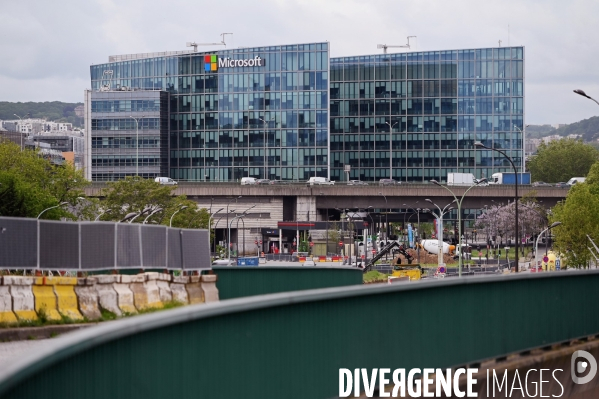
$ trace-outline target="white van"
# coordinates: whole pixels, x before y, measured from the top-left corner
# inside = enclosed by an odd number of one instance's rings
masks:
[[[584,177],[573,177],[575,178],[571,178],[566,184],[571,186],[577,183],[581,183],[585,181],[587,179]]]
[[[307,181],[307,185],[311,185],[309,186],[316,185],[334,185],[334,181],[330,181],[328,178],[320,177],[309,177],[311,178]]]
[[[178,183],[172,179],[167,177],[156,177],[155,180],[155,182],[157,182],[163,185],[177,185]]]
[[[251,177],[243,177],[241,180],[241,185],[253,185],[257,184],[257,178]]]

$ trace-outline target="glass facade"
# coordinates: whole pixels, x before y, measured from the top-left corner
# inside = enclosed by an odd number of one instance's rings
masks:
[[[330,176],[331,180],[345,181],[344,167],[350,164],[349,180],[374,181],[389,177],[406,182],[445,181],[448,172],[474,173],[478,178],[500,171],[510,171],[509,164],[499,153],[474,148],[475,141],[506,150],[517,165],[521,165],[524,110],[524,48],[520,47],[406,53],[330,58],[328,42],[307,44],[237,49],[209,52],[132,56],[127,60],[91,66],[93,94],[108,91],[119,94],[91,102],[92,119],[93,148],[111,149],[136,146],[119,132],[130,132],[134,121],[128,116],[143,115],[144,137],[140,137],[140,148],[154,148],[161,154],[161,160],[147,159],[148,164],[162,163],[161,173],[178,180],[201,181],[238,181],[245,176],[283,180],[306,180],[312,176]],[[128,98],[122,91],[162,93],[161,101],[149,98]],[[128,160],[110,158],[107,162],[112,166],[127,164]]]
[[[91,179],[97,181],[112,181],[136,174],[145,178],[152,178],[168,174],[168,114],[169,98],[168,93],[160,91],[121,91],[95,91],[91,93],[91,118],[86,123],[86,127],[91,133]]]
[[[473,173],[479,178],[491,176],[495,172],[512,170],[507,160],[496,151],[475,150],[474,143],[479,141],[488,146],[507,150],[517,166],[522,164],[522,137],[518,129],[522,129],[524,116],[524,51],[522,47],[388,54],[331,59],[330,108],[331,180],[345,180],[344,165],[351,165],[350,180],[376,181],[382,178],[391,178],[406,182],[446,181],[447,174],[452,172]]]
[[[126,88],[163,91],[169,95],[168,128],[169,132],[168,149],[169,176],[178,180],[205,181],[237,181],[246,176],[282,180],[306,180],[311,176],[328,176],[329,43],[306,44],[227,50],[130,60],[91,66],[92,90],[119,90]],[[154,104],[122,101],[92,103],[92,113],[116,109],[129,112],[151,108]],[[114,130],[129,129],[130,121],[125,118],[92,122],[91,129]],[[152,130],[159,122],[148,118],[143,121]],[[111,146],[114,142],[107,141],[104,145]]]

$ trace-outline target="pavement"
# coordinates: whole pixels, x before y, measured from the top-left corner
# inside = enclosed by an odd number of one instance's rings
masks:
[[[38,340],[31,340],[8,342],[0,342],[0,369],[1,369],[19,359],[24,355],[48,346],[48,345],[52,345],[52,339],[42,339]]]

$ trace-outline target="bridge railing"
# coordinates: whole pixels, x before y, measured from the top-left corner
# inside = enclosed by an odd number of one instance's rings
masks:
[[[235,299],[201,306],[192,306],[116,321],[54,339],[44,348],[0,370],[0,398],[68,397],[102,398],[231,397],[256,398],[330,398],[338,395],[339,369],[371,368],[409,369],[420,367],[438,368],[467,365],[491,358],[599,333],[599,270],[448,279],[388,285],[348,287],[292,292]]]

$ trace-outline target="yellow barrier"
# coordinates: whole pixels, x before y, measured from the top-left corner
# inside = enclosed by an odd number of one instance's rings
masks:
[[[44,308],[48,319],[51,320],[61,320],[61,314],[74,320],[84,320],[78,309],[78,303],[74,288],[77,283],[77,279],[73,277],[41,277],[36,279],[33,288],[33,292],[36,299],[36,311],[40,312],[40,309]]]

